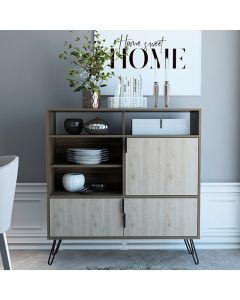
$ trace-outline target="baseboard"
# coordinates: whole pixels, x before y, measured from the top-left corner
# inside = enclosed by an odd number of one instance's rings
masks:
[[[196,240],[196,244],[199,249],[240,249],[240,183],[201,183],[201,236],[200,240]],[[46,203],[46,183],[19,183],[17,186],[11,227],[7,235],[9,244],[11,249],[50,249],[51,241],[47,240]],[[64,241],[61,249],[119,249],[123,250],[132,249],[182,249],[185,247],[182,240],[142,240],[92,240],[70,241]]]

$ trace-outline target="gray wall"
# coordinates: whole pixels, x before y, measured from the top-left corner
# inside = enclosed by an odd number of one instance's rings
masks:
[[[45,182],[45,120],[47,107],[76,107],[81,105],[81,95],[72,93],[65,79],[66,75],[67,65],[58,59],[58,54],[62,50],[64,41],[69,39],[69,33],[65,31],[0,31],[0,155],[15,154],[20,156],[19,182]],[[240,31],[202,31],[202,97],[172,97],[171,102],[171,107],[202,107],[202,182],[223,182],[240,181],[240,137],[239,133],[240,123],[239,115],[240,111]],[[87,34],[91,36],[91,32],[81,31],[82,35]]]

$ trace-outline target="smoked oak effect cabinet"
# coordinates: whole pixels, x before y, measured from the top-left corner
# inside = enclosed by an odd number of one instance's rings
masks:
[[[53,240],[74,239],[113,239],[156,238],[163,239],[167,238],[192,239],[199,238],[200,224],[199,218],[200,208],[200,109],[194,109],[101,109],[97,110],[81,109],[53,109],[48,111],[47,140],[48,213],[48,238]],[[131,126],[131,120],[135,118],[150,119],[178,118],[187,117],[190,124],[190,132],[186,135],[158,135],[132,135]],[[110,123],[111,135],[89,135],[83,132],[79,135],[67,135],[61,128],[63,122],[69,115],[80,118],[86,121],[95,117],[105,118]],[[66,149],[75,147],[109,148],[110,157],[109,162],[98,165],[77,165],[66,162]],[[108,188],[105,192],[97,192],[90,194],[71,193],[64,191],[62,184],[62,175],[70,172],[76,172],[85,174],[87,184],[96,183],[106,183]]]

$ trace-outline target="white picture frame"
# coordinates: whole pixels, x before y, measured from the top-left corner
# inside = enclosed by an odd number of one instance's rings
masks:
[[[139,30],[135,31],[131,30],[99,30],[100,36],[106,40],[106,45],[110,46],[116,38],[122,39],[117,45],[121,52],[127,43],[128,47],[128,56],[126,60],[126,69],[123,68],[123,61],[118,59],[114,63],[113,68],[108,68],[117,75],[107,82],[107,86],[101,89],[101,95],[114,95],[118,75],[126,77],[133,76],[138,76],[141,74],[143,85],[143,95],[147,96],[153,94],[153,82],[158,81],[160,88],[160,95],[163,95],[163,84],[166,78],[169,82],[172,96],[201,96],[201,31],[195,30],[171,30],[167,31],[159,30],[149,30],[145,31]],[[154,57],[154,50],[160,65],[157,65],[157,61]],[[165,60],[166,56],[166,49],[168,49],[168,60]],[[147,63],[144,67],[145,60],[147,52]],[[130,55],[131,55],[133,66],[130,61]],[[167,68],[164,67],[167,61]]]

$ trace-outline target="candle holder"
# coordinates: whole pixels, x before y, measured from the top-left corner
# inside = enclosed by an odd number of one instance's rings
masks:
[[[154,82],[153,87],[153,95],[154,107],[156,108],[158,107],[159,93],[159,86],[158,82]]]
[[[170,93],[170,86],[169,81],[165,81],[164,84],[163,89],[164,99],[164,103],[166,109],[169,105]]]

